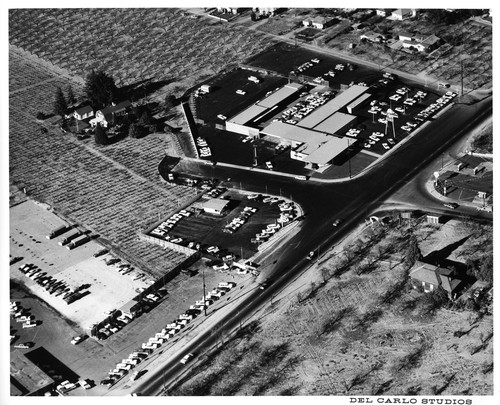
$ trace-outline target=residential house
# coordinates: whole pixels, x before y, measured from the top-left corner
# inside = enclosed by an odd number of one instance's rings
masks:
[[[405,19],[413,17],[416,15],[415,10],[416,9],[396,9],[391,13],[391,17],[395,20],[397,20],[401,21]]]
[[[417,261],[409,273],[412,284],[414,288],[422,287],[425,292],[431,292],[435,290],[439,287],[443,288],[449,295],[451,299],[456,298],[457,291],[464,281],[456,277],[453,270],[434,265],[429,264],[419,261]]]
[[[362,40],[366,40],[370,42],[376,43],[380,43],[384,42],[386,38],[385,37],[384,35],[372,32],[373,31],[368,31],[360,36],[361,41]]]
[[[217,7],[217,11],[221,13],[237,15],[238,14],[242,11],[242,8],[232,7]]]
[[[329,18],[318,16],[312,19],[311,23],[312,27],[316,28],[317,29],[324,29],[330,26],[334,23],[335,19],[333,18]]]
[[[420,52],[430,52],[435,49],[438,48],[441,43],[441,39],[433,34],[426,36],[421,34],[417,34],[401,33],[398,38],[402,41],[402,46],[407,49],[416,50]]]
[[[73,117],[78,120],[83,120],[94,116],[94,112],[92,107],[90,106],[85,106],[78,109],[73,112]]]
[[[111,124],[112,124],[115,117],[120,116],[127,115],[129,110],[132,105],[128,99],[117,104],[113,104],[110,106],[97,111],[94,119],[90,120],[91,127],[93,127],[99,124],[103,127],[107,128]]]
[[[392,15],[390,14],[396,9],[376,9],[376,13],[378,16],[385,17]]]

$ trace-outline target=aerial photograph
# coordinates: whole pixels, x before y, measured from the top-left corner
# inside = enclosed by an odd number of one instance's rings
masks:
[[[183,397],[331,397],[332,404],[365,403],[434,403],[422,398],[456,398],[436,405],[472,405],[495,396],[493,314],[493,14],[490,8],[316,8],[282,7],[167,7],[86,5],[31,8],[10,1],[5,17],[5,123],[5,209],[5,291],[2,312],[10,328],[10,346],[5,351],[2,397],[9,403],[26,396],[45,397]]]

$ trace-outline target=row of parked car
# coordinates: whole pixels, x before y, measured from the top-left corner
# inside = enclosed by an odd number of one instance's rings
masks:
[[[69,304],[81,298],[89,293],[88,290],[83,292],[84,287],[83,285],[76,288],[69,287],[66,282],[58,279],[49,275],[45,272],[42,272],[40,268],[31,263],[27,263],[19,267],[19,270],[29,278],[33,280],[50,294],[60,298]]]
[[[210,305],[237,285],[233,282],[221,282],[218,286],[208,293],[202,300],[198,301],[182,314],[170,323],[169,323],[159,332],[149,338],[147,342],[142,343],[141,347],[129,355],[127,359],[122,359],[108,375],[108,378],[102,381],[101,384],[106,385],[110,387],[125,376],[131,370],[152,354],[158,348],[176,335],[203,311]],[[195,355],[191,353],[181,359],[181,364],[185,364]],[[131,378],[132,381],[138,377],[135,372]]]
[[[192,215],[192,211],[183,209],[177,213],[172,215],[150,232],[153,235],[164,237],[170,230],[174,228],[176,224],[184,218],[188,217]]]
[[[23,307],[19,301],[10,302],[10,316],[15,318],[16,322],[21,323],[23,328],[27,328],[36,327],[39,323],[35,320],[35,316],[31,314],[29,310]],[[15,340],[17,336],[10,334],[10,344]],[[28,344],[27,347],[19,347],[22,348],[28,348],[32,346]]]
[[[117,313],[116,311],[106,312],[103,314],[110,316],[105,325],[101,328],[100,328],[96,334],[97,339],[104,340],[116,333],[130,323],[134,318],[133,316],[123,313],[118,316],[114,315]],[[162,295],[159,293],[151,293],[142,298],[142,299],[138,304],[142,312],[147,312],[157,305],[158,305],[162,298]]]
[[[309,61],[305,62],[299,66],[295,69],[291,71],[291,74],[297,74],[302,73],[308,69],[312,67],[316,64],[318,64],[321,60],[317,58],[314,58]]]
[[[241,226],[243,226],[252,215],[257,212],[257,208],[253,207],[246,206],[241,213],[237,217],[233,218],[231,222],[224,227],[223,232],[229,233],[232,234],[238,230]]]
[[[280,210],[280,216],[274,224],[268,224],[261,232],[256,234],[255,238],[251,238],[251,243],[255,243],[259,244],[269,240],[269,238],[277,232],[284,226],[291,221],[297,216],[297,211],[294,203],[280,200],[276,197],[264,197],[262,202],[277,203]]]
[[[196,145],[198,149],[200,157],[209,157],[212,155],[211,150],[207,143],[205,139],[201,137],[197,137],[196,140]]]
[[[308,94],[304,100],[300,101],[293,106],[289,108],[282,112],[281,118],[276,119],[279,121],[283,121],[294,125],[300,120],[320,106],[326,103],[329,99],[333,97],[333,92],[329,91],[324,91],[326,92],[320,93]]]

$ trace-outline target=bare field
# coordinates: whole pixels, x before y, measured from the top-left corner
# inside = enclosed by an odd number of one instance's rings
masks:
[[[191,377],[186,377],[181,386],[168,393],[176,395],[491,395],[493,391],[493,376],[492,315],[478,316],[476,312],[443,307],[429,312],[424,296],[408,286],[407,265],[402,258],[406,242],[399,227],[374,231],[360,226],[356,231],[275,298],[274,302],[247,324],[243,330],[212,358],[196,367]],[[453,246],[467,234],[457,220],[444,225],[429,227],[422,224],[413,227],[420,247],[424,255]],[[436,239],[442,243],[436,246]]]

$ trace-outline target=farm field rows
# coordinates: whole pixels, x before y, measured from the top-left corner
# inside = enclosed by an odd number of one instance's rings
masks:
[[[188,88],[202,77],[208,77],[256,52],[270,43],[261,32],[248,35],[242,27],[228,27],[206,19],[194,20],[181,14],[180,10],[171,8],[159,9],[16,9],[9,12],[9,42],[78,76],[85,77],[92,68],[101,68],[114,77],[118,86],[133,84],[152,77],[159,82],[173,79],[177,81],[176,85]]]
[[[50,133],[42,134],[35,120],[37,111],[51,111],[51,97],[57,86],[67,86],[67,79],[54,76],[48,71],[42,71],[11,53],[10,72],[11,83],[15,83],[15,93],[10,98],[9,136],[10,146],[10,183],[26,188],[29,195],[38,200],[48,203],[58,212],[67,218],[88,228],[105,239],[123,253],[136,259],[136,263],[156,276],[183,260],[184,256],[138,240],[137,231],[158,219],[158,214],[166,214],[193,196],[193,190],[187,187],[161,184],[155,172],[157,163],[164,154],[165,140],[158,136],[153,136],[140,140],[131,138],[99,150],[93,148],[91,141],[84,145],[68,135]],[[34,87],[39,77],[47,78]],[[116,159],[116,163],[106,157],[106,155]],[[27,86],[25,91],[20,87],[23,83]]]

